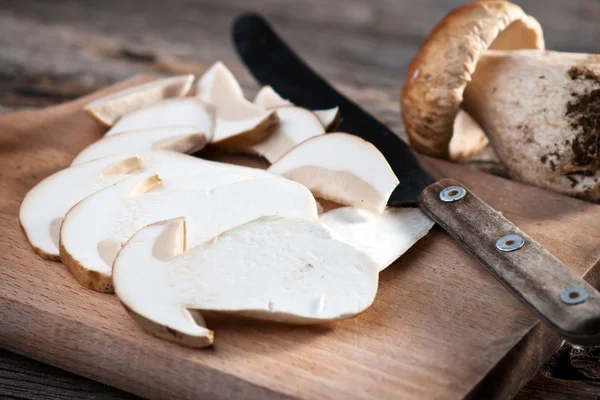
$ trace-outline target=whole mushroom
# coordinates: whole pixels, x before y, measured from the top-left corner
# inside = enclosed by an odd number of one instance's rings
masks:
[[[498,156],[515,179],[565,194],[594,201],[600,201],[600,60],[600,56],[545,51],[541,27],[534,18],[525,14],[520,7],[505,1],[488,1],[471,3],[454,10],[439,22],[410,66],[402,94],[402,115],[413,147],[424,153],[440,157],[448,157],[450,140],[465,133],[452,129],[459,110],[465,110],[486,133]],[[478,146],[471,144],[470,149],[475,151]]]

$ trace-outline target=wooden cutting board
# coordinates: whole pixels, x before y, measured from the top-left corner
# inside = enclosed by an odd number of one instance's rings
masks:
[[[206,320],[216,334],[215,347],[202,350],[187,349],[149,336],[129,317],[113,295],[100,294],[80,287],[61,263],[44,261],[32,251],[18,225],[19,203],[27,191],[47,175],[67,166],[78,151],[102,135],[103,129],[82,112],[82,106],[94,98],[123,87],[152,78],[139,77],[80,100],[44,110],[0,115],[0,346],[7,349],[145,397],[170,399],[203,398],[326,398],[343,399],[504,397],[515,393],[562,342],[550,332],[444,232],[436,228],[393,265],[381,274],[379,293],[374,305],[361,316],[329,326],[293,327],[241,319],[228,319],[211,316]],[[599,284],[592,271],[600,257],[600,207],[441,161],[425,158],[421,160],[433,174],[458,179],[593,284]]]

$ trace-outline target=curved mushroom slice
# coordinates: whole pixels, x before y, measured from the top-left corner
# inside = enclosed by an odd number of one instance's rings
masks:
[[[120,91],[94,101],[85,106],[84,110],[97,120],[107,126],[112,126],[118,119],[124,115],[159,102],[160,101],[169,98],[185,96],[190,90],[194,77],[193,75],[184,75],[161,79],[133,87]]]
[[[340,114],[339,107],[334,107],[330,109],[317,110],[313,110],[313,112],[317,117],[320,121],[326,132],[331,132],[337,129],[340,124],[342,119]]]
[[[283,98],[277,94],[271,86],[264,86],[257,94],[253,103],[267,110],[287,106],[294,106],[294,104],[288,100]],[[326,132],[329,132],[337,128],[341,120],[339,112],[339,107],[334,107],[330,109],[318,110],[312,110],[321,123]],[[279,117],[282,118],[282,117],[278,110]]]
[[[149,332],[187,346],[201,347],[208,344],[206,328],[197,326],[188,314],[188,310],[210,310],[244,315],[266,320],[294,323],[318,323],[352,317],[366,310],[374,300],[378,284],[378,267],[366,254],[336,237],[332,231],[318,221],[277,217],[263,217],[227,231],[205,243],[187,250],[185,244],[190,231],[194,229],[194,221],[180,219],[160,222],[140,230],[122,249],[114,263],[114,278],[116,294],[135,319],[143,322],[143,327]]]
[[[267,172],[262,170],[202,160],[194,157],[170,152],[155,151],[147,153],[126,153],[109,156],[61,170],[44,179],[28,192],[22,202],[19,215],[21,225],[30,243],[39,254],[46,259],[59,260],[59,231],[63,218],[69,209],[84,198],[97,191],[135,174],[154,172],[167,176],[177,174],[210,172],[216,170],[224,170],[235,171],[252,177],[259,176],[273,176]]]
[[[247,149],[245,149],[264,157],[270,164],[276,162],[286,153],[302,142],[314,136],[326,134],[318,118],[311,111],[297,107],[289,106],[278,108],[278,112],[280,123],[276,131],[271,136]]]
[[[315,196],[342,204],[364,208],[382,212],[390,195],[399,182],[383,155],[370,143],[353,135],[342,133],[333,133],[325,135],[316,136],[298,145],[267,170],[301,183],[311,190]]]
[[[388,208],[382,213],[375,213],[368,210],[351,207],[342,207],[327,212],[319,216],[319,221],[330,227],[342,238],[371,257],[378,265],[380,271],[386,268],[429,232],[434,223],[417,208]]]
[[[76,165],[110,155],[127,152],[141,152],[157,150],[165,150],[174,151],[180,153],[192,153],[203,148],[210,138],[206,132],[200,131],[196,126],[169,126],[167,127],[144,129],[123,132],[105,137],[87,147],[79,153],[73,161],[71,165]]]
[[[198,99],[194,98],[182,98],[165,100],[150,106],[125,115],[105,134],[108,136],[129,131],[174,126],[192,126],[212,139],[213,134],[215,127],[214,113],[212,107]]]
[[[65,216],[60,233],[60,252],[62,260],[82,285],[99,291],[112,292],[111,269],[114,258],[123,244],[139,229],[157,221],[179,217],[184,217],[191,223],[186,236],[188,245],[195,245],[210,239],[226,230],[264,215],[280,215],[316,219],[317,213],[315,200],[309,191],[301,185],[287,180],[271,178],[239,181],[247,177],[222,171],[217,178],[215,172],[201,176],[189,176],[190,181],[196,182],[196,187],[181,189],[174,185],[168,190],[161,190],[161,186],[170,184],[167,177],[162,184],[159,177],[134,177],[90,195],[72,208]],[[222,186],[226,180],[233,183]]]
[[[276,112],[272,111],[266,111],[245,99],[242,90],[234,76],[221,62],[217,62],[199,79],[197,91],[200,99],[214,106],[216,115],[216,125],[214,135],[211,143],[215,146],[226,149],[236,149],[250,146],[263,140],[275,131],[279,122]]]

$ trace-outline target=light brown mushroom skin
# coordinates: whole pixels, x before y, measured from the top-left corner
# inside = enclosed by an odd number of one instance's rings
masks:
[[[600,55],[594,55],[524,50],[516,51],[488,52],[479,62],[471,83],[465,91],[464,107],[477,120],[487,133],[500,159],[509,169],[512,176],[521,181],[569,195],[600,202]]]
[[[452,137],[454,120],[462,103],[464,91],[481,55],[488,49],[544,49],[544,43],[541,28],[538,22],[524,13],[522,9],[516,5],[505,1],[477,1],[458,8],[451,12],[436,25],[417,56],[413,59],[409,67],[401,97],[402,116],[411,144],[416,150],[429,155],[445,158],[449,158],[449,143]],[[475,140],[475,146],[481,145],[484,140]]]

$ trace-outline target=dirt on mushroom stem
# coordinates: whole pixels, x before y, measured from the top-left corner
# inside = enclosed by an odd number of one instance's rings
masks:
[[[577,132],[571,143],[572,156],[571,163],[571,167],[565,175],[569,177],[573,178],[573,174],[581,174],[585,176],[593,176],[600,168],[600,75],[586,68],[575,66],[568,71],[568,73],[572,80],[592,80],[598,83],[599,87],[588,92],[582,93],[572,93],[574,99],[566,104],[566,111],[565,115],[571,120],[571,127]]]

